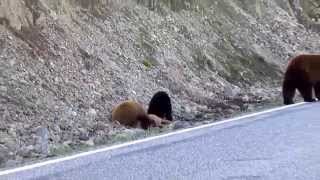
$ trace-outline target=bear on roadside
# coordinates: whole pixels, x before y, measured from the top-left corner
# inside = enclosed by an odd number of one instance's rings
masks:
[[[171,121],[172,121],[172,108],[171,101],[169,96],[166,92],[162,91],[157,91],[159,92],[155,93],[151,100],[149,104],[148,113],[149,114],[154,114],[163,119],[165,119]]]
[[[283,103],[286,105],[292,104],[294,103],[293,99],[295,95],[295,90],[297,89],[299,91],[305,102],[313,102],[317,100],[312,97],[312,89],[314,89],[315,95],[318,100],[320,99],[320,55],[307,54],[303,54],[295,57],[291,59],[289,63],[285,72],[282,87]]]
[[[169,122],[155,115],[146,113],[142,105],[137,102],[129,100],[121,103],[114,108],[112,112],[112,121],[117,121],[122,125],[128,126],[131,127],[136,127],[134,128],[140,127],[144,129],[148,129],[150,127],[160,127],[164,124],[168,124]]]

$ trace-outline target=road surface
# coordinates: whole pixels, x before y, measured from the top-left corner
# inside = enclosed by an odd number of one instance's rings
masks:
[[[22,180],[26,179],[45,180],[85,180],[89,179],[122,180],[128,180],[132,179],[143,180],[161,179],[166,180],[199,180],[203,179],[216,180],[320,180],[320,103],[306,103],[270,111],[233,119],[197,128],[150,139],[81,154],[73,156],[15,169],[0,172],[0,179],[17,179]]]

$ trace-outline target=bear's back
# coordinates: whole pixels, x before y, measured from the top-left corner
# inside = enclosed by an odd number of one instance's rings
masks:
[[[289,76],[293,77],[292,74],[292,73],[297,74],[293,72],[305,72],[307,75],[309,80],[313,83],[320,81],[320,54],[303,54],[296,56],[291,59],[288,64],[286,72],[287,76]]]
[[[138,103],[133,101],[124,101],[124,102],[115,107],[113,111],[112,112],[112,119],[113,121],[117,121],[121,124],[125,125],[134,126],[138,123],[138,118],[146,115],[146,114],[141,104]]]

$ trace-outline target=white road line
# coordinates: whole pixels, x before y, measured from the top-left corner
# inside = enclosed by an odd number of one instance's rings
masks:
[[[57,159],[50,160],[43,162],[38,163],[24,166],[13,169],[5,170],[0,172],[0,176],[7,175],[19,172],[33,169],[48,165],[70,160],[82,157],[92,155],[97,153],[104,152],[116,149],[125,147],[130,145],[139,144],[145,142],[154,140],[166,137],[171,136],[188,132],[201,129],[218,125],[226,123],[256,116],[273,112],[281,110],[286,109],[304,104],[306,104],[305,102],[301,102],[301,103],[292,104],[292,105],[283,106],[276,108],[246,115],[229,119],[212,123],[203,125],[196,127],[186,129],[169,133],[162,135],[151,137],[143,139],[125,143],[108,147],[90,151],[77,154]]]

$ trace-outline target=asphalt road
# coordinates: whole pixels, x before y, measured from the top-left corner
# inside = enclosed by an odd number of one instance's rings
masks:
[[[128,180],[132,179],[143,180],[161,179],[166,180],[196,180],[200,179],[221,180],[314,180],[320,180],[320,103],[310,103],[238,120],[212,125],[186,132],[167,136],[103,151],[85,154],[77,158],[66,159],[34,166],[10,172],[0,172],[0,179],[25,179],[50,180],[54,179],[75,180],[99,179],[112,180]]]

